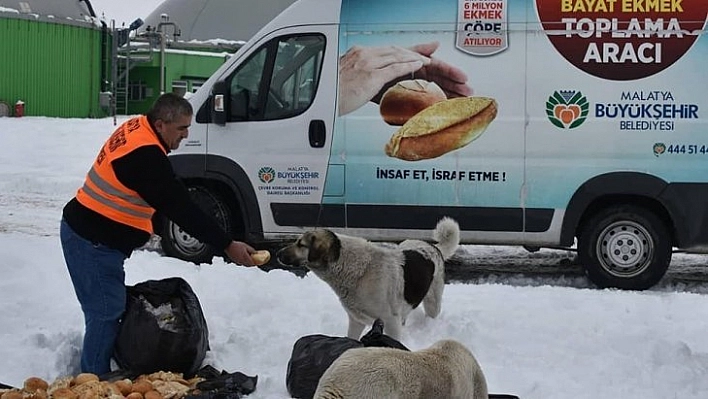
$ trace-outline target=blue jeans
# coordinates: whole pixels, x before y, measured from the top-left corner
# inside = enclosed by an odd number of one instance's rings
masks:
[[[78,299],[84,314],[85,329],[81,359],[81,371],[85,373],[93,373],[100,376],[110,371],[110,360],[113,354],[115,341],[119,330],[119,320],[125,310],[126,300],[125,274],[123,267],[126,255],[120,251],[109,248],[101,244],[95,244],[76,234],[63,219],[60,225],[60,237],[65,261]]]

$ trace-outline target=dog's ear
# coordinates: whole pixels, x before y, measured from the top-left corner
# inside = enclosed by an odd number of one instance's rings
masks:
[[[333,232],[329,230],[325,230],[326,233],[330,242],[330,248],[328,253],[329,257],[327,261],[331,263],[338,261],[341,253],[341,246],[342,248],[341,242],[338,236]]]
[[[341,243],[338,237],[331,231],[323,229],[309,235],[308,240],[309,238],[308,262],[319,264],[327,264],[335,262],[339,259],[341,248]]]

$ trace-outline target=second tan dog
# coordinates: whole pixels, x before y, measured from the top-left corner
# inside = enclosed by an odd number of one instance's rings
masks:
[[[349,349],[333,362],[320,379],[313,399],[488,399],[488,392],[486,380],[479,364],[470,351],[462,344],[453,340],[443,340],[437,342],[430,347],[416,352],[410,352],[398,349],[373,347]]]

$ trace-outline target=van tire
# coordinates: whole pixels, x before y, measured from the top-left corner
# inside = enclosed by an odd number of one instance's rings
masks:
[[[579,259],[591,281],[602,289],[610,287],[630,290],[645,290],[657,284],[665,274],[670,263],[672,252],[672,244],[667,226],[655,213],[645,208],[633,205],[623,205],[605,208],[589,218],[581,227],[578,239],[578,251]]]
[[[220,252],[209,245],[202,243],[184,231],[179,226],[168,219],[163,217],[161,221],[163,224],[160,229],[162,234],[161,245],[165,255],[198,264],[205,263],[211,263],[215,255],[222,255]],[[188,188],[194,202],[205,212],[214,217],[219,224],[230,234],[231,232],[231,215],[229,209],[220,198],[202,186],[194,186]]]

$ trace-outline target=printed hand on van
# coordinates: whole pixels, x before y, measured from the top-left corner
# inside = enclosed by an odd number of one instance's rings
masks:
[[[445,92],[448,98],[463,97],[471,96],[473,92],[472,88],[467,84],[468,78],[464,72],[460,69],[439,59],[433,58],[432,55],[439,47],[439,42],[430,42],[432,43],[417,44],[410,49],[422,55],[430,58],[430,63],[424,66],[413,74],[413,78],[418,79],[422,79],[433,82],[439,85]]]
[[[369,101],[377,102],[386,89],[402,79],[418,78],[436,82],[446,93],[450,97],[469,96],[473,90],[466,84],[467,77],[462,70],[431,56],[439,46],[439,42],[431,42],[407,48],[395,46],[371,47],[354,46],[340,57],[339,74],[339,114],[344,115],[358,109]]]

